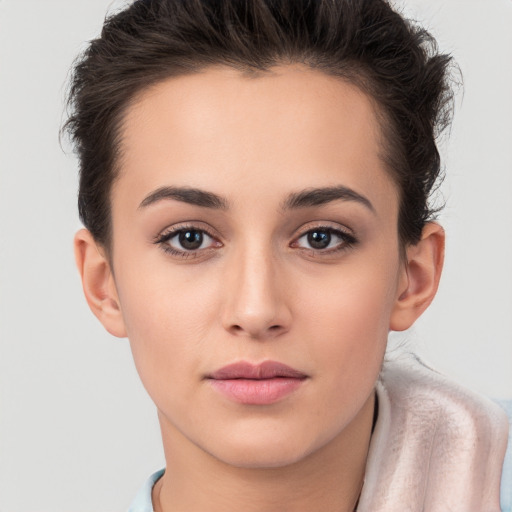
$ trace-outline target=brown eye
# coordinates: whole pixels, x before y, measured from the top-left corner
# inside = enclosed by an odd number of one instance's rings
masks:
[[[292,245],[293,247],[329,253],[337,250],[346,248],[355,244],[356,240],[355,237],[340,230],[327,227],[319,227],[317,228],[311,229],[298,238]]]
[[[190,253],[213,247],[217,244],[216,240],[211,236],[207,234],[204,230],[189,228],[183,228],[164,235],[156,241],[168,249],[177,253]]]
[[[309,245],[314,249],[324,249],[330,246],[331,240],[331,233],[327,230],[316,230],[310,231],[307,235],[307,240]]]
[[[168,227],[163,233],[161,233],[155,238],[153,243],[159,246],[166,253],[174,257],[182,259],[187,259],[206,258],[212,255],[212,251],[223,247],[222,242],[207,230],[199,226],[182,224]]]
[[[183,249],[188,250],[196,250],[202,247],[204,237],[203,232],[195,230],[188,230],[179,232],[177,237],[179,243]]]

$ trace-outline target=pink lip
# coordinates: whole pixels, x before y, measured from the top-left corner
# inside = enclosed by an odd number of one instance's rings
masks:
[[[265,405],[277,402],[299,388],[306,379],[307,375],[284,364],[273,361],[266,361],[256,366],[247,362],[240,362],[228,365],[207,376],[213,388],[228,398],[243,404],[260,405]]]

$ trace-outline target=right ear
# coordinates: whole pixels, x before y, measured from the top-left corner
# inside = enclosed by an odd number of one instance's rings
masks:
[[[127,337],[126,331],[116,287],[110,263],[104,249],[96,243],[91,233],[86,229],[81,229],[76,234],[74,240],[74,248],[76,264],[81,277],[85,297],[91,310],[100,321],[108,332],[117,337]]]

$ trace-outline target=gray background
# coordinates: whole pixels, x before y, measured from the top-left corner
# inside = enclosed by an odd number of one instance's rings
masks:
[[[71,62],[86,41],[98,34],[106,10],[120,4],[102,0],[0,0],[0,512],[124,511],[146,476],[163,465],[155,410],[138,381],[126,341],[111,338],[91,314],[83,298],[72,255],[72,236],[79,226],[76,213],[76,159],[59,148],[58,131],[63,115],[64,84]],[[443,50],[454,53],[465,78],[465,93],[458,96],[456,118],[449,141],[441,144],[448,177],[441,190],[448,204],[441,218],[448,235],[446,268],[437,300],[414,329],[392,341],[393,346],[405,340],[407,349],[416,351],[434,366],[469,387],[493,397],[512,397],[512,30],[512,2],[508,0],[402,0],[406,12],[432,30]]]

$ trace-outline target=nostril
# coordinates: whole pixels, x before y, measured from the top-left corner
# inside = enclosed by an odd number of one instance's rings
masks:
[[[246,333],[251,337],[258,338],[269,336],[273,337],[279,335],[283,329],[283,326],[279,324],[272,325],[265,329],[257,330],[252,330],[248,328],[238,324],[233,324],[228,328],[232,334],[239,335]]]

